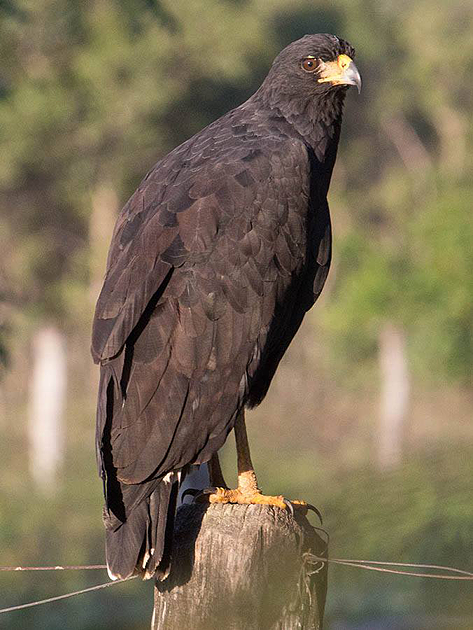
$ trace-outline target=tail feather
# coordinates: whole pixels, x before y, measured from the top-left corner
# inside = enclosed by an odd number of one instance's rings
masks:
[[[178,474],[173,474],[169,482],[161,480],[157,481],[153,491],[134,506],[132,510],[127,514],[124,522],[113,519],[115,525],[111,526],[110,519],[105,515],[106,529],[106,559],[109,576],[113,579],[126,578],[136,574],[140,575],[145,579],[149,579],[156,575],[159,579],[163,579],[169,574],[173,526],[179,487]]]
[[[146,523],[148,519],[146,501],[146,499],[132,511],[125,522],[120,524],[116,529],[106,529],[106,560],[108,573],[111,579],[121,579],[129,577],[135,574],[143,544],[143,539],[146,532]]]
[[[155,577],[161,580],[165,579],[169,573],[171,562],[172,541],[174,525],[174,519],[177,507],[177,500],[179,489],[179,482],[175,481],[170,483],[162,482],[159,488],[159,493],[155,492],[150,499],[150,513],[155,516],[150,519],[149,528],[149,538],[151,542],[150,550],[155,550],[151,554],[146,564],[144,578],[147,579]]]

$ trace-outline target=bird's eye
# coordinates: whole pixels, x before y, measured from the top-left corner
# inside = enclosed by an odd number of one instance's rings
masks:
[[[305,71],[310,72],[314,72],[317,68],[317,63],[315,59],[313,58],[307,58],[302,61],[302,67]]]

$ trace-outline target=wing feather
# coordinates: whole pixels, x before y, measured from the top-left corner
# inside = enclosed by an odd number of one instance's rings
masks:
[[[199,150],[191,143],[169,154],[148,176],[123,210],[113,236],[105,282],[97,304],[93,334],[93,355],[103,368],[97,435],[100,466],[111,487],[122,488],[108,504],[110,524],[125,520],[127,514],[155,491],[155,481],[190,464],[205,462],[223,444],[241,406],[263,397],[280,356],[273,349],[289,342],[298,326],[290,323],[309,259],[317,270],[326,257],[323,246],[310,255],[305,228],[311,211],[309,196],[310,163],[305,145],[296,140],[281,140],[280,155],[275,155],[274,142],[266,152],[261,138],[247,146],[236,144],[227,156],[228,131],[221,138],[203,139]],[[320,288],[313,271],[308,282],[313,290]],[[224,153],[212,162],[210,149]]]

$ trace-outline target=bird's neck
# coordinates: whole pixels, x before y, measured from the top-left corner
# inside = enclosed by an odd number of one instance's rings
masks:
[[[315,155],[321,163],[332,157],[338,145],[341,125],[344,95],[334,92],[329,92],[320,97],[300,104],[298,108],[294,105],[287,107],[283,105],[279,108],[282,114],[293,128],[302,136],[304,140],[314,151]]]
[[[340,134],[345,90],[331,90],[306,100],[282,98],[275,91],[271,94],[265,93],[265,104],[271,111],[273,117],[279,117],[286,121],[289,127],[309,146],[313,149],[315,156],[321,163],[330,162],[332,168],[336,153]],[[258,92],[253,96],[258,98]]]

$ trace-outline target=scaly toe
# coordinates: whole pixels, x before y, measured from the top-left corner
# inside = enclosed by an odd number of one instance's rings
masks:
[[[256,504],[267,505],[278,507],[281,509],[285,509],[288,507],[287,502],[288,501],[281,496],[270,496],[264,495],[260,493],[256,493],[247,497],[249,498],[243,497],[242,503]]]
[[[209,503],[219,503],[223,504],[230,503],[235,503],[236,501],[232,500],[232,494],[236,491],[221,487],[217,487],[215,488],[210,488],[204,491],[205,494]]]
[[[304,501],[298,500],[291,501],[281,496],[272,496],[264,495],[259,492],[250,492],[239,489],[231,489],[220,487],[211,487],[203,490],[197,493],[194,491],[187,491],[188,494],[194,495],[194,502],[207,502],[213,504],[219,503],[222,504],[230,503],[235,504],[254,504],[274,506],[284,510],[288,509],[292,516],[294,516],[294,509],[306,516],[308,510],[314,511],[322,523],[322,517],[318,509]]]

